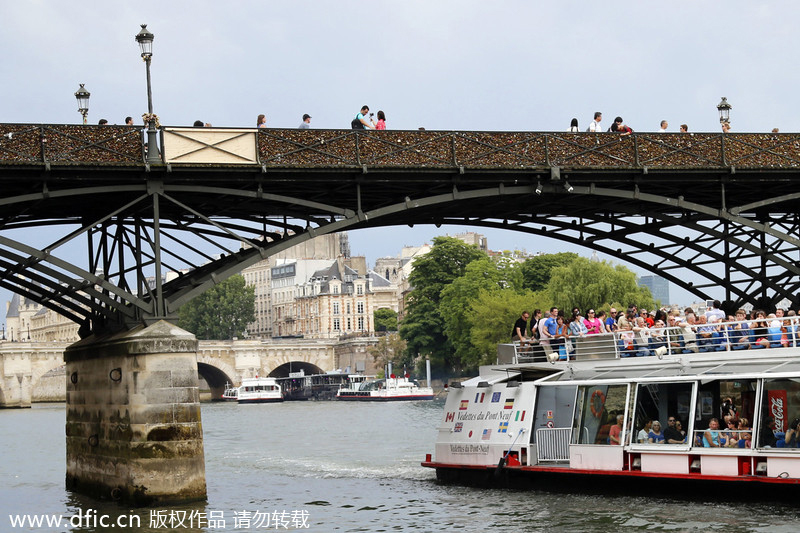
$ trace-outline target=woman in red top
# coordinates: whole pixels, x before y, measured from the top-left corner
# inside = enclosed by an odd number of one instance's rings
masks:
[[[604,325],[600,319],[596,318],[595,314],[595,310],[591,309],[587,313],[587,318],[584,318],[584,324],[587,329],[587,334],[599,334],[604,332]]]
[[[376,126],[376,130],[385,130],[386,128],[385,122],[386,118],[384,113],[381,109],[377,113],[378,120]]]

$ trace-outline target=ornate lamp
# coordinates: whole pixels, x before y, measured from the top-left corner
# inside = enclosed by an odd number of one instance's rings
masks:
[[[729,117],[730,111],[732,107],[727,101],[726,97],[722,97],[721,102],[717,106],[718,111],[720,116],[720,123],[729,123]]]
[[[85,89],[84,84],[80,84],[79,89],[75,92],[75,96],[77,100],[79,108],[78,110],[81,114],[83,118],[83,124],[86,125],[87,123],[88,107],[88,103],[90,96],[89,91]]]

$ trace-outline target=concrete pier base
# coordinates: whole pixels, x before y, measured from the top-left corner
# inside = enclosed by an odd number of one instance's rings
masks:
[[[67,390],[66,407],[66,484],[68,489],[104,499],[112,499],[138,506],[205,499],[206,490],[202,430],[197,378],[197,341],[193,335],[165,321],[160,321],[152,325],[103,337],[90,336],[69,347],[65,352]]]

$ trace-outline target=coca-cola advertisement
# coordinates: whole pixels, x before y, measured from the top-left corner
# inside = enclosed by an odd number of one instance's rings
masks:
[[[768,390],[768,403],[770,416],[775,420],[775,432],[785,432],[787,423],[787,394],[786,390]]]

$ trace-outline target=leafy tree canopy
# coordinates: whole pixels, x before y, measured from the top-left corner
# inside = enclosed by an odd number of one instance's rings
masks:
[[[398,326],[397,313],[391,309],[385,308],[381,308],[374,311],[374,317],[375,331],[398,331]]]
[[[472,369],[476,368],[476,362],[481,359],[481,354],[471,341],[471,331],[473,324],[470,314],[470,305],[481,292],[494,292],[504,290],[515,292],[521,290],[522,278],[518,264],[500,257],[497,261],[485,256],[468,264],[463,275],[442,290],[439,310],[444,322],[444,333],[454,348],[454,370],[459,374],[467,368]]]
[[[635,273],[621,265],[612,265],[604,261],[595,261],[580,257],[564,266],[554,268],[547,286],[547,292],[553,304],[563,309],[578,307],[583,313],[590,307],[601,307],[610,302],[623,302],[627,305],[634,304],[641,308],[654,306],[654,302],[649,289],[637,285]]]
[[[571,252],[563,252],[554,254],[545,254],[527,258],[521,265],[521,270],[523,278],[523,288],[534,292],[544,290],[550,280],[552,270],[557,267],[566,266],[580,256]]]
[[[244,276],[236,275],[231,277],[182,306],[179,310],[179,327],[191,332],[200,340],[224,340],[242,336],[248,324],[255,320],[255,288],[251,286],[246,286]]]
[[[416,259],[408,281],[412,287],[404,320],[400,326],[400,336],[408,342],[407,356],[412,359],[419,355],[430,355],[432,367],[438,371],[452,368],[452,346],[443,331],[444,325],[439,309],[441,293],[444,288],[462,275],[470,262],[487,256],[474,245],[468,245],[458,239],[450,237],[436,237],[433,241],[433,247],[429,253]]]

